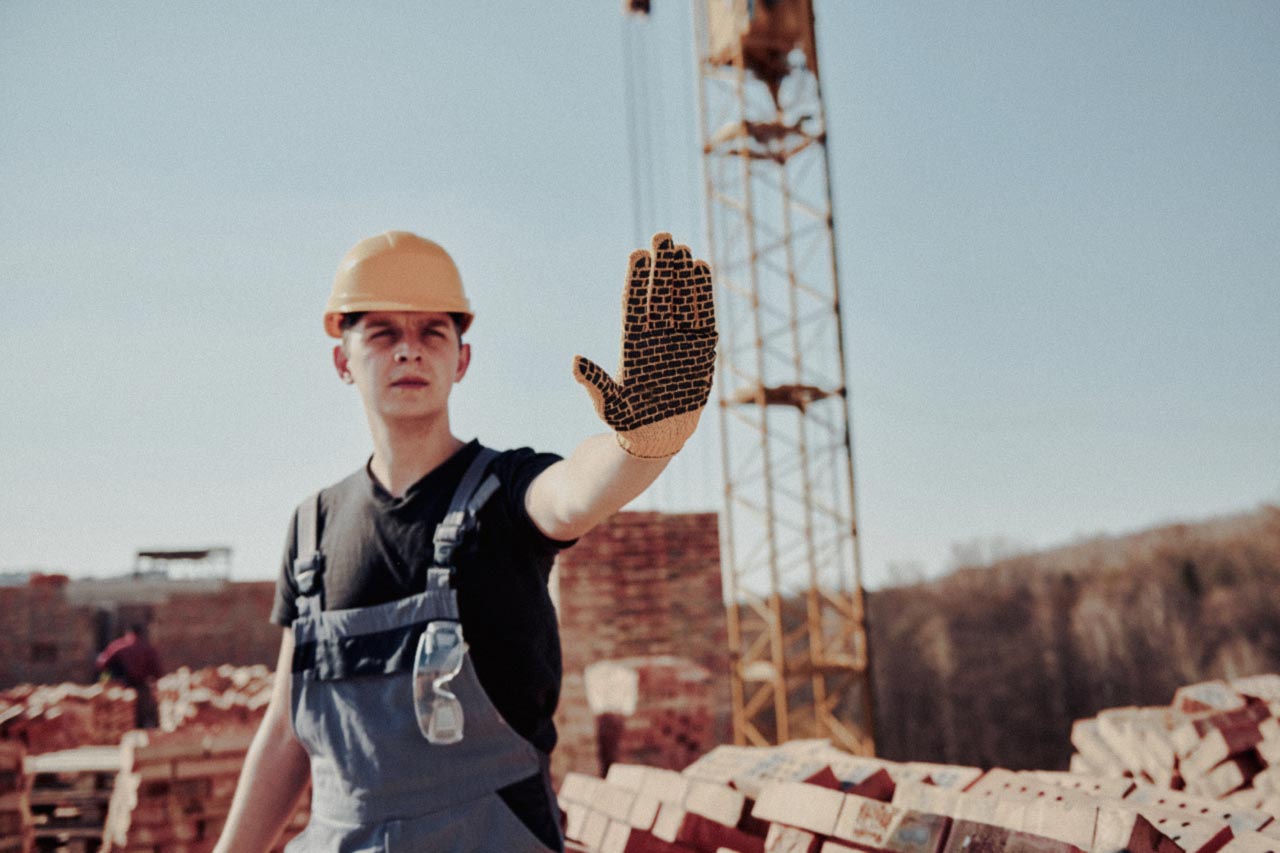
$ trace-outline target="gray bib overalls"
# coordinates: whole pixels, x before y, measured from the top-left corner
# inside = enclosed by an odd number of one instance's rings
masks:
[[[450,688],[462,703],[465,735],[459,743],[438,746],[427,741],[417,726],[412,689],[412,666],[417,642],[429,621],[459,619],[456,594],[450,583],[454,551],[475,528],[478,509],[499,485],[493,474],[480,483],[495,452],[483,447],[455,490],[446,519],[435,532],[435,568],[429,571],[428,589],[403,599],[374,606],[329,611],[323,610],[323,560],[317,537],[318,495],[298,509],[298,616],[293,622],[292,717],[295,734],[310,756],[312,787],[311,819],[304,831],[286,846],[287,853],[396,853],[400,851],[536,853],[562,849],[556,807],[547,772],[546,756],[508,726],[481,686],[468,654]]]

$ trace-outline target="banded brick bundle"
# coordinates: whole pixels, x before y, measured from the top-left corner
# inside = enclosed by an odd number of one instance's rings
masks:
[[[107,745],[117,743],[122,735],[133,727],[137,697],[135,690],[114,685],[81,685],[66,683],[52,686],[21,685],[0,694],[0,740],[21,741],[30,755],[75,748],[84,745]]]
[[[714,736],[711,677],[707,669],[689,660],[671,656],[647,656],[597,662],[585,668],[584,679],[588,702],[597,723],[597,739],[602,770],[615,762],[638,763],[672,769],[681,769],[711,746]]]
[[[29,799],[29,778],[24,772],[25,750],[21,744],[0,741],[0,853],[25,853],[33,848],[33,825]]]
[[[252,727],[230,726],[221,728],[189,726],[174,732],[130,732],[121,743],[122,768],[112,796],[104,834],[103,852],[118,851],[125,853],[202,853],[213,848],[228,814],[246,752],[254,734]],[[289,822],[284,837],[277,842],[277,851],[305,826],[309,811],[307,795]]]

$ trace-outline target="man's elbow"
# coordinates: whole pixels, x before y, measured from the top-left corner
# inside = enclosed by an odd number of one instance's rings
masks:
[[[584,509],[579,511],[567,510],[557,513],[544,513],[542,517],[530,516],[536,528],[545,536],[555,541],[564,542],[579,539],[604,519]]]

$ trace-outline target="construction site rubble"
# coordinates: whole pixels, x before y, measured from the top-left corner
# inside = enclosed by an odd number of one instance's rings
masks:
[[[569,848],[606,853],[849,853],[853,851],[893,851],[897,853],[1220,853],[1280,852],[1280,795],[1272,780],[1280,770],[1280,675],[1266,675],[1182,687],[1168,708],[1114,709],[1077,723],[1071,737],[1078,750],[1070,771],[1017,771],[895,761],[850,755],[821,740],[795,741],[776,747],[718,746],[680,771],[634,763],[614,763],[602,777],[568,773],[558,791]]]

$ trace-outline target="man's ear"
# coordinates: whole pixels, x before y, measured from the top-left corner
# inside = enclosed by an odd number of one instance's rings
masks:
[[[470,344],[464,343],[460,347],[454,381],[455,383],[461,381],[465,375],[469,366],[471,355],[471,351]]]
[[[354,380],[349,368],[349,360],[342,342],[333,347],[333,361],[335,369],[341,381],[347,384],[353,384]]]

